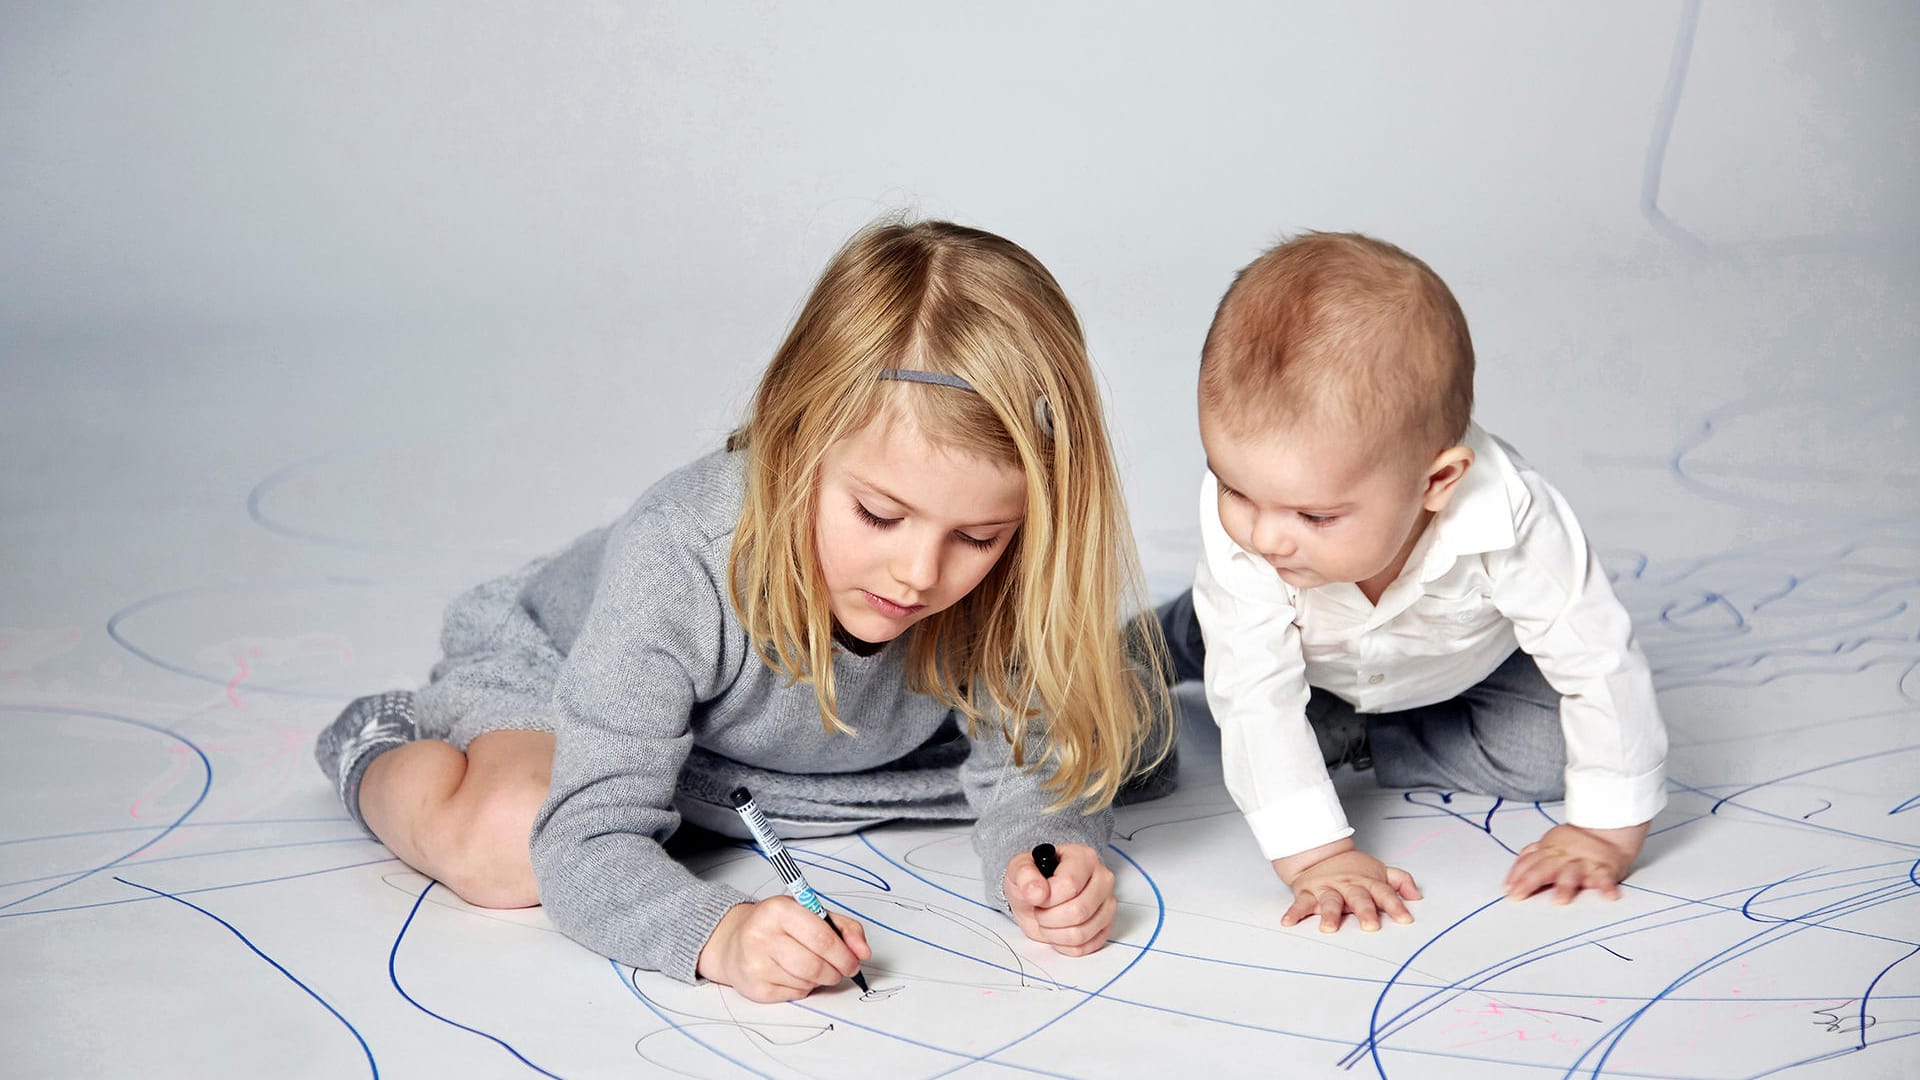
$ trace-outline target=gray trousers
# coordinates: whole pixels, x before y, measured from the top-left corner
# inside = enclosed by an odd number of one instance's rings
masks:
[[[1342,698],[1312,686],[1307,711],[1309,722],[1317,728],[1363,723],[1369,740],[1375,775],[1382,787],[1429,787],[1523,801],[1548,801],[1563,798],[1566,750],[1559,712],[1560,696],[1547,682],[1530,655],[1518,649],[1491,674],[1453,699],[1404,711],[1360,715]],[[1156,611],[1167,641],[1177,681],[1202,678],[1205,650],[1189,590]]]

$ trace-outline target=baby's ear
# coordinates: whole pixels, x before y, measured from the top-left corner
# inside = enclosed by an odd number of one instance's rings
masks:
[[[1433,460],[1427,471],[1427,478],[1423,507],[1427,511],[1438,513],[1448,505],[1460,482],[1473,464],[1475,457],[1473,450],[1463,445],[1456,445],[1440,452]]]

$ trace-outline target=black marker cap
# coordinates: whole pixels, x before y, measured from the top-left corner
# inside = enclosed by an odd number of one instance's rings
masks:
[[[1031,854],[1033,861],[1044,877],[1050,878],[1058,868],[1060,861],[1058,853],[1054,846],[1050,843],[1042,843],[1037,845],[1032,849]]]
[[[730,794],[730,799],[734,808],[738,809],[742,808],[752,801],[752,797],[747,787],[741,786],[735,788]]]

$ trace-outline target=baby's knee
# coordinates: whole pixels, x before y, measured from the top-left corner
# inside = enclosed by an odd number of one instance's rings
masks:
[[[1563,763],[1544,768],[1537,763],[1527,763],[1518,767],[1495,763],[1493,789],[1483,793],[1516,802],[1548,802],[1563,799],[1565,790]]]
[[[532,906],[540,902],[531,867],[529,846],[532,823],[546,792],[525,784],[475,793],[452,818],[443,868],[444,883],[469,904],[491,908],[512,908]]]

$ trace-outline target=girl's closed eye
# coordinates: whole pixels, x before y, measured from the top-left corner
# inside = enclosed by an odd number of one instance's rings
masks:
[[[978,538],[962,532],[955,532],[956,539],[969,546],[981,550],[990,550],[998,543],[998,537],[988,538]]]
[[[1337,515],[1321,515],[1302,512],[1298,515],[1302,521],[1315,528],[1325,528],[1337,520]]]
[[[900,518],[884,518],[875,514],[862,503],[856,499],[853,504],[857,514],[867,525],[876,529],[888,529],[899,522]]]

